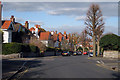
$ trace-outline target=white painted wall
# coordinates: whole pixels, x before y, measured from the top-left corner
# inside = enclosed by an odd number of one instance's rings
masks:
[[[8,43],[12,42],[12,31],[10,30],[6,31],[3,31],[3,43]]]
[[[48,40],[41,40],[42,43],[47,47],[48,47]]]
[[[54,44],[52,40],[41,40],[42,43],[45,44],[46,47],[54,47]]]

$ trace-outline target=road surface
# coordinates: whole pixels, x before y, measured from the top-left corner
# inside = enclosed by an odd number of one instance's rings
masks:
[[[69,56],[61,57],[63,56],[53,57],[55,56],[51,57],[46,57],[42,58],[32,61],[33,62],[28,65],[30,65],[28,70],[25,72],[21,78],[116,78],[117,76],[117,72],[106,69],[103,68],[96,65],[98,63],[94,60],[90,60],[86,55],[82,55],[78,56]]]

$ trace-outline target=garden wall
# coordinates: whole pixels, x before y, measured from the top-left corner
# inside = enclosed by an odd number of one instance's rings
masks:
[[[118,58],[118,54],[119,55],[120,55],[120,54],[117,53],[119,52],[117,51],[104,51],[103,56],[105,58]]]

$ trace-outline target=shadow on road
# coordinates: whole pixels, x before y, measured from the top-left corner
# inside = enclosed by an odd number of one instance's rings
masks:
[[[8,60],[8,59],[4,59],[4,60],[2,60],[2,79],[6,79],[8,78],[17,72],[22,67],[25,62],[26,64],[24,65],[28,69],[39,67],[45,64],[42,64],[41,60],[38,61],[37,60]],[[27,63],[26,62],[27,62]]]

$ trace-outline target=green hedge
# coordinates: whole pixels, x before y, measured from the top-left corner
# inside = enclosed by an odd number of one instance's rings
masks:
[[[113,34],[106,34],[108,35],[104,35],[100,40],[100,46],[105,50],[120,50],[120,45],[119,40],[120,42],[120,36]]]
[[[25,52],[34,52],[35,53],[39,51],[38,47],[33,45],[26,44],[18,43],[3,43],[2,46],[2,54],[6,54],[5,55],[14,53]]]

